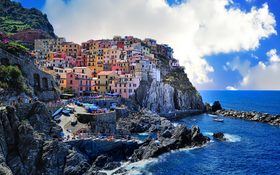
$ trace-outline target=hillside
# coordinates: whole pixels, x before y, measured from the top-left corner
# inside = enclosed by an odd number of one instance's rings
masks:
[[[52,26],[49,22],[46,15],[40,11],[34,8],[28,9],[24,8],[20,3],[14,2],[10,0],[0,0],[0,31],[4,33],[14,40],[18,40],[32,47],[32,45],[35,39],[46,38],[52,38],[56,37],[54,33],[54,30]]]

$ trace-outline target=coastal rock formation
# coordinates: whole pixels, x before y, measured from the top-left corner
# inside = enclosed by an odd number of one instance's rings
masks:
[[[214,112],[218,111],[216,110],[221,110],[222,108],[222,107],[219,101],[215,101],[212,106],[210,104],[206,103],[205,104],[205,111],[209,113]]]
[[[144,110],[139,113],[131,114],[125,118],[121,118],[122,122],[119,122],[119,127],[124,130],[128,129],[127,133],[142,132],[158,132],[158,139],[149,139],[140,145],[133,141],[121,141],[95,140],[89,139],[73,140],[61,142],[61,129],[56,123],[52,121],[50,113],[44,104],[40,102],[32,104],[24,104],[15,108],[11,107],[1,108],[0,117],[0,172],[4,174],[19,174],[23,175],[44,174],[94,174],[98,173],[103,169],[111,170],[119,167],[121,161],[136,161],[160,155],[171,150],[188,147],[199,146],[206,143],[209,139],[201,134],[199,128],[195,126],[190,129],[182,125],[174,127],[170,121],[155,114],[150,111]]]
[[[216,132],[218,133],[214,133],[213,136],[215,139],[222,141],[226,141],[226,138],[225,138],[223,133],[221,132]]]
[[[217,110],[221,110],[222,108],[222,107],[219,101],[215,101],[212,106],[212,108],[211,106],[212,112],[216,112]]]
[[[218,115],[222,115],[222,116],[238,118],[248,120],[260,122],[267,123],[273,125],[275,125],[280,126],[280,115],[273,115],[265,113],[255,112],[248,112],[232,110],[219,110],[215,112],[212,114]]]
[[[140,106],[148,109],[154,112],[161,113],[167,113],[176,111],[181,110],[199,110],[203,111],[204,107],[201,97],[195,88],[193,87],[184,71],[179,68],[171,71],[162,77],[164,78],[160,83],[155,80],[147,81],[141,81],[140,85],[136,91],[134,96],[135,100]]]
[[[123,130],[127,130],[127,132],[134,133],[144,132],[153,133],[157,133],[159,139],[147,139],[139,148],[135,150],[131,158],[131,161],[138,161],[140,160],[158,156],[166,152],[182,148],[194,147],[195,146],[200,146],[208,142],[209,138],[202,135],[198,126],[194,126],[190,129],[183,125],[180,125],[176,127],[167,119],[163,118],[158,115],[147,110],[141,110],[140,112],[132,114],[129,117],[125,118],[118,122],[118,127]]]

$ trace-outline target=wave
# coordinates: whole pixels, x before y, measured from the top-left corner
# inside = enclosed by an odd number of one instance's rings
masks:
[[[122,164],[122,166],[112,171],[101,171],[109,174],[111,174],[118,170],[118,169],[123,168],[127,170],[126,174],[135,175],[140,175],[144,174],[147,175],[151,175],[152,173],[148,171],[148,167],[146,166],[152,166],[150,165],[156,164],[161,161],[167,161],[168,156],[169,156],[172,154],[179,152],[188,152],[195,149],[202,148],[200,147],[194,147],[192,148],[182,148],[177,150],[173,150],[160,156],[156,158],[153,158],[147,159],[132,163],[127,162]],[[203,146],[201,147],[203,147],[207,145],[207,144]]]
[[[226,139],[226,141],[231,142],[240,142],[241,141],[241,137],[240,136],[231,134],[225,133],[224,136]]]

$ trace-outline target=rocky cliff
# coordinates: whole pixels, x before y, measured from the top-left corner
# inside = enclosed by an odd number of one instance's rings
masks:
[[[48,101],[55,100],[59,98],[59,90],[52,76],[40,70],[35,66],[33,62],[29,57],[28,55],[22,55],[16,56],[0,48],[0,65],[9,66],[7,65],[17,66],[21,71],[25,78],[26,83],[31,90],[31,94],[29,95],[36,96],[42,101]],[[11,94],[10,90],[12,89],[8,88],[3,91],[3,93],[1,90],[0,96],[0,100],[3,101],[7,101],[10,95],[18,95],[16,94]]]
[[[61,141],[61,129],[56,123],[52,121],[50,113],[44,104],[40,102],[32,104],[25,104],[15,107],[0,108],[0,174],[11,175],[35,175],[39,174],[50,175],[60,175],[65,174],[69,175],[82,174],[99,174],[101,170],[114,170],[120,172],[116,168],[122,166],[120,162],[129,161],[133,162],[157,156],[171,150],[189,147],[200,146],[208,142],[209,138],[202,135],[198,127],[195,126],[190,129],[182,125],[174,127],[171,122],[149,111],[142,111],[138,113],[132,114],[123,121],[119,123],[119,127],[131,133],[142,131],[147,132],[158,132],[159,137],[157,141],[154,139],[149,139],[140,145],[132,140],[128,141],[114,140],[116,141],[86,139],[66,141]],[[122,175],[126,173],[126,169],[120,169]]]
[[[8,107],[0,109],[0,174],[10,175],[14,174],[23,175],[32,175],[43,174],[47,175],[76,174],[94,174],[101,167],[107,166],[108,169],[114,167],[112,162],[126,160],[139,145],[135,142],[124,142],[122,141],[110,142],[106,140],[100,140],[96,141],[92,140],[77,140],[66,142],[60,141],[61,133],[62,129],[51,120],[51,115],[43,103],[37,102],[36,103],[17,106],[17,108]]]
[[[164,69],[165,74],[162,74],[162,81],[158,82],[154,80],[150,81],[142,81],[138,89],[136,90],[134,98],[137,104],[138,104],[142,107],[147,108],[155,112],[162,113],[166,113],[173,112],[179,110],[203,110],[204,106],[200,95],[197,90],[193,87],[186,74],[182,68],[178,68],[167,71]]]

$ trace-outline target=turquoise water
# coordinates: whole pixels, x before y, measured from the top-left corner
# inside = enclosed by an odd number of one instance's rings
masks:
[[[217,100],[219,100],[224,108],[227,109],[231,109],[249,111],[255,111],[268,113],[273,114],[280,114],[280,91],[200,91],[201,96],[203,97],[203,101],[205,102],[212,103]]]
[[[233,175],[260,174],[275,175],[280,174],[280,127],[272,126],[267,124],[243,120],[223,117],[224,121],[223,123],[213,121],[212,116],[207,114],[204,114],[196,116],[190,117],[175,121],[176,124],[184,124],[188,126],[197,125],[200,127],[203,134],[211,138],[211,142],[202,148],[182,150],[177,151],[160,156],[159,158],[140,163],[129,168],[133,169],[132,174],[176,175],[191,174],[198,175],[202,174]],[[243,110],[252,110],[273,113],[279,113],[279,105],[280,95],[279,91],[215,91],[207,92],[203,91],[202,94],[205,101],[212,102],[216,100],[220,100],[225,108],[229,108]],[[228,141],[222,142],[216,140],[211,137],[214,132],[223,132]]]

